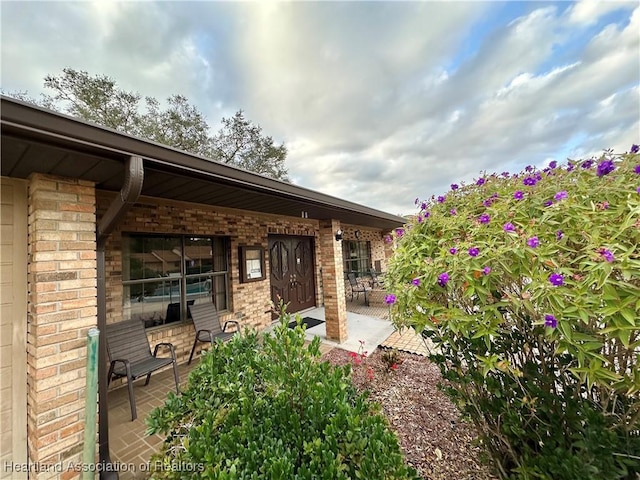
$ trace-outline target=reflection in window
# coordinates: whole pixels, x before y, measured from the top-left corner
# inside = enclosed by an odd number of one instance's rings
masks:
[[[218,310],[226,310],[228,306],[228,268],[230,251],[228,237],[192,237],[131,235],[123,237],[123,311],[125,319],[137,318],[144,322],[146,328],[184,320],[189,316],[188,307],[196,302],[213,301]]]
[[[370,242],[364,241],[358,241],[344,240],[342,243],[344,267],[345,274],[355,273],[357,277],[368,273],[371,266],[371,253]]]

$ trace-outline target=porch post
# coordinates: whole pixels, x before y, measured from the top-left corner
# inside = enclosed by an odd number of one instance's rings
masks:
[[[324,300],[326,327],[327,338],[341,343],[347,340],[347,316],[342,252],[342,240],[335,240],[335,233],[341,228],[339,220],[322,220],[320,224],[320,246]]]
[[[43,466],[65,465],[64,472],[53,476],[50,471],[36,469],[29,472],[29,480],[59,478],[66,480],[78,477],[80,472],[65,470],[70,462],[81,465],[84,439],[86,372],[86,335],[89,328],[96,327],[96,273],[95,190],[92,182],[35,174],[29,178],[28,245],[29,262],[27,275],[28,281],[29,307],[27,332],[27,359],[28,377],[27,426],[29,463]]]

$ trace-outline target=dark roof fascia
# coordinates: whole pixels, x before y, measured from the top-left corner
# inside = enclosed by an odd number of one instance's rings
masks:
[[[302,187],[270,178],[147,140],[143,140],[124,133],[1,95],[0,111],[2,134],[9,133],[24,138],[38,138],[65,148],[101,154],[109,158],[119,158],[123,161],[130,156],[137,155],[161,168],[165,167],[169,170],[178,170],[202,174],[219,182],[259,192],[273,194],[295,200],[323,206],[343,211],[355,212],[382,220],[387,227],[391,224],[399,226],[406,222],[403,218],[392,214],[341,199]]]

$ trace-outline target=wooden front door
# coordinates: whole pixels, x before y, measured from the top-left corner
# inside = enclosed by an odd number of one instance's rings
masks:
[[[292,313],[315,306],[314,258],[313,253],[313,237],[270,236],[269,241],[269,247],[271,298],[274,304],[278,305],[278,296],[283,299],[285,303],[289,303],[288,312]]]

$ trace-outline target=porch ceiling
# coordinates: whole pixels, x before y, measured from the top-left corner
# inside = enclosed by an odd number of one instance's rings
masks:
[[[124,178],[125,159],[133,155],[143,157],[145,173],[142,195],[273,214],[300,217],[304,211],[311,219],[337,219],[344,223],[391,230],[403,224],[404,218],[249,172],[155,143],[143,140],[1,96],[1,175],[26,179],[31,173],[43,173],[92,181],[101,190],[120,191]]]

